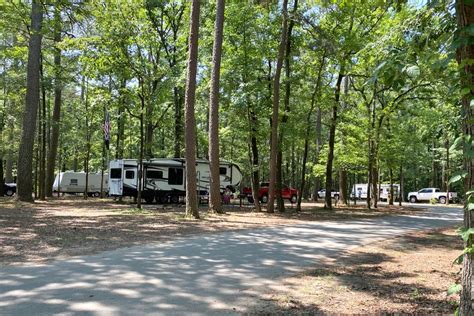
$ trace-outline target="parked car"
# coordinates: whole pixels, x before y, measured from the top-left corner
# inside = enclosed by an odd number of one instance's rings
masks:
[[[326,194],[326,190],[324,189],[322,189],[317,192],[318,196],[318,198],[325,198]],[[331,191],[331,198],[339,198],[339,194],[340,195],[338,191]]]
[[[416,192],[410,192],[407,197],[408,197],[409,202],[414,203],[418,202],[419,201],[430,201],[434,199],[438,201],[440,203],[445,205],[447,197],[451,201],[457,198],[457,193],[455,192],[443,192],[438,188],[424,188]]]
[[[284,184],[281,190],[281,195],[283,199],[288,199],[292,203],[297,203],[297,198],[299,193],[297,189],[290,187]],[[263,203],[268,203],[269,187],[269,182],[262,182],[259,189],[258,194],[259,201]],[[242,189],[242,194],[246,195],[249,202],[253,204],[252,188],[246,187]]]
[[[4,194],[7,196],[13,196],[16,192],[16,184],[14,183],[4,183]]]

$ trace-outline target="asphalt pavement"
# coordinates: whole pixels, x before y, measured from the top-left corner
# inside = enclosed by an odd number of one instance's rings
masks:
[[[329,257],[335,258],[348,249],[378,240],[391,238],[413,231],[449,226],[462,223],[462,208],[456,207],[430,206],[429,210],[415,215],[401,215],[349,221],[328,221],[217,233],[181,238],[165,243],[156,243],[56,261],[41,265],[25,263],[19,266],[4,266],[0,268],[0,315],[140,315],[144,314],[161,315],[187,315],[232,314],[246,312],[257,299],[259,294],[258,288],[273,285],[279,278],[288,276],[312,266],[317,266],[318,260]]]

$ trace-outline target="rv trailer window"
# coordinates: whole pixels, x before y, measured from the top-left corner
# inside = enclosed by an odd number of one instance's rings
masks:
[[[120,168],[111,168],[110,177],[110,178],[114,179],[118,179],[122,178],[122,169]]]
[[[183,183],[183,169],[179,168],[169,168],[168,175],[168,184],[173,185],[182,185]]]
[[[163,179],[163,173],[162,171],[154,170],[147,170],[146,175],[147,178],[156,179]]]
[[[73,186],[77,186],[78,184],[78,179],[70,179],[70,185]]]
[[[219,174],[222,175],[226,175],[227,171],[227,168],[225,167],[220,167],[219,170]]]
[[[128,179],[134,179],[135,176],[135,172],[132,170],[126,170],[125,174],[125,178]]]

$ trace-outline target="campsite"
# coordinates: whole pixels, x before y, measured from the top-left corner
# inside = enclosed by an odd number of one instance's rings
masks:
[[[474,4],[468,0],[409,1],[280,0],[276,1],[122,0],[3,1],[0,10],[0,315],[274,315],[474,315],[474,141],[474,64]]]

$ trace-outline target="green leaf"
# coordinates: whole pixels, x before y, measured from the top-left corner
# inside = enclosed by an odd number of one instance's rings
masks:
[[[453,266],[454,264],[458,265],[462,264],[464,256],[464,253],[460,254],[453,262]]]
[[[408,76],[412,77],[416,77],[420,75],[420,68],[418,66],[414,65],[406,67],[405,71],[408,75]]]
[[[468,228],[470,229],[463,228],[459,230],[459,233],[463,240],[466,241],[468,240],[471,235],[474,235],[474,228]],[[470,204],[472,208],[474,208],[474,204]]]
[[[461,284],[452,284],[448,289],[447,294],[450,295],[456,294],[460,292],[462,288]]]
[[[467,171],[463,171],[459,172],[450,178],[452,179],[449,180],[449,184],[451,184],[459,181],[465,178],[467,175],[468,174]]]

